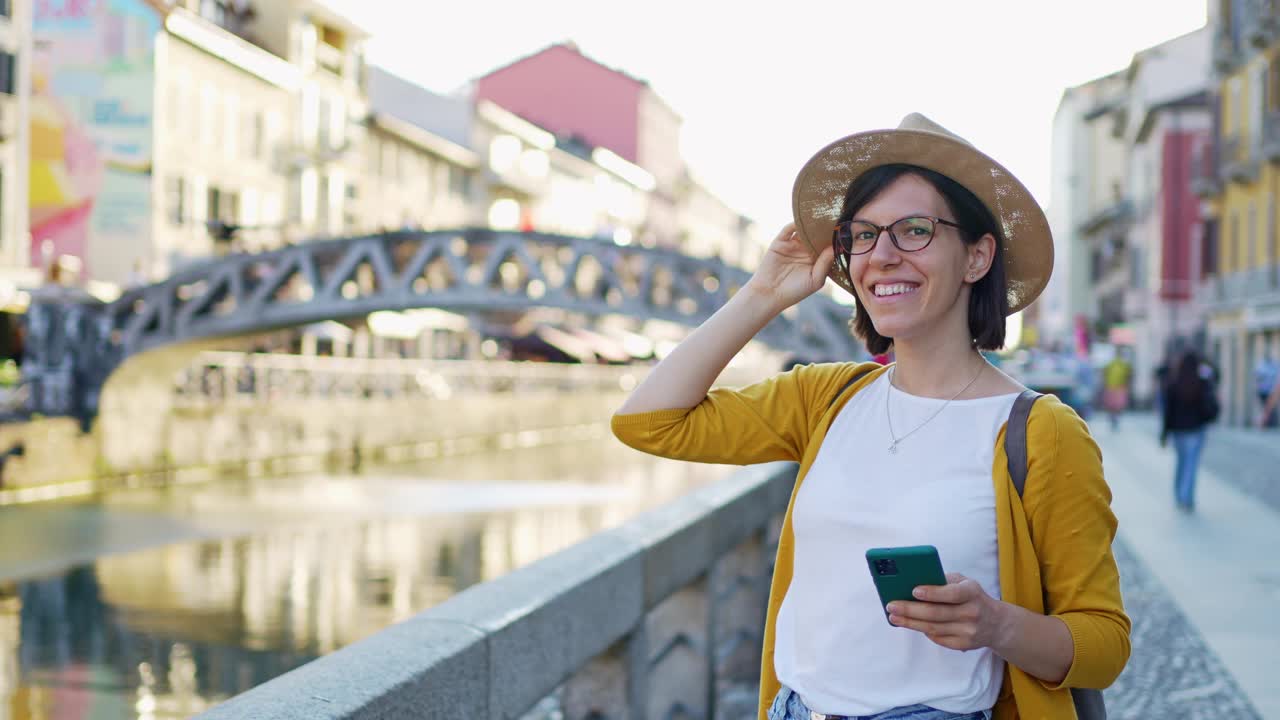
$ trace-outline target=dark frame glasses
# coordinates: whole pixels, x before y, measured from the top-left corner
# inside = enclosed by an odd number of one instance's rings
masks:
[[[863,220],[850,220],[839,223],[834,227],[832,242],[837,256],[847,258],[853,255],[867,254],[874,249],[881,235],[887,232],[893,245],[901,252],[919,252],[929,246],[936,235],[936,225],[941,224],[963,230],[963,226],[938,217],[921,215],[913,215],[898,219],[887,225],[879,225]],[[899,226],[899,230],[908,229],[900,226],[905,221],[928,220],[929,237],[918,247],[904,247],[893,227]],[[853,249],[855,240],[853,229],[855,225],[870,231],[874,230],[875,237],[867,248],[856,253]],[[920,229],[924,225],[915,225]]]

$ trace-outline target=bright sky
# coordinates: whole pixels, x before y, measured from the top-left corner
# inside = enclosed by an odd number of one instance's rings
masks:
[[[1051,124],[1062,90],[1127,66],[1135,52],[1198,28],[1205,23],[1206,0],[1077,0],[1068,3],[1033,0],[794,0],[786,4],[685,0],[630,3],[590,0],[403,2],[399,0],[328,0],[371,32],[369,60],[437,92],[451,92],[475,77],[558,41],[573,40],[588,57],[647,81],[684,120],[682,152],[697,175],[718,196],[772,230],[790,219],[790,188],[798,170],[822,145],[854,131],[895,126],[904,114],[918,110],[968,140],[1013,171],[1044,205],[1049,203]]]

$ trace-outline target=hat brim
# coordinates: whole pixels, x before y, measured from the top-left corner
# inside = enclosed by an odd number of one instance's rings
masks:
[[[1054,263],[1053,242],[1047,218],[1038,203],[1022,183],[997,162],[961,140],[925,130],[892,129],[857,133],[833,142],[814,155],[800,170],[793,188],[793,213],[798,232],[817,254],[830,245],[849,184],[869,169],[888,164],[910,164],[933,170],[955,180],[981,200],[1000,224],[1004,235],[1002,251],[1006,273],[1010,315],[1030,305],[1047,285]],[[847,292],[855,293],[848,279],[833,262],[827,275]]]

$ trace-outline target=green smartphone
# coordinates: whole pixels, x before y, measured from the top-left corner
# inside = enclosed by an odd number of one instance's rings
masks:
[[[882,610],[891,602],[897,600],[915,600],[911,592],[919,585],[943,585],[947,583],[937,550],[933,545],[904,547],[876,548],[869,549],[866,554],[869,569],[881,601]],[[886,622],[889,613],[885,610]]]

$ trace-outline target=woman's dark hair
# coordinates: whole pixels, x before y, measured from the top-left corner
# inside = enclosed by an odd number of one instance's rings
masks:
[[[1202,395],[1207,390],[1200,374],[1201,358],[1194,350],[1189,350],[1179,359],[1176,371],[1173,376],[1170,386],[1171,395],[1184,404],[1198,406]]]
[[[970,335],[976,348],[984,350],[999,350],[1005,343],[1005,323],[1009,305],[1003,256],[1003,233],[991,212],[973,193],[955,181],[933,170],[908,164],[888,164],[868,170],[856,178],[847,189],[839,221],[847,221],[894,181],[905,175],[915,175],[929,183],[943,198],[954,217],[950,219],[962,227],[958,230],[965,245],[972,245],[986,233],[995,237],[995,249],[992,264],[986,275],[973,285],[969,301],[968,320]],[[855,312],[850,324],[855,335],[864,342],[869,352],[873,355],[887,353],[894,341],[878,333],[865,309],[855,293]]]

